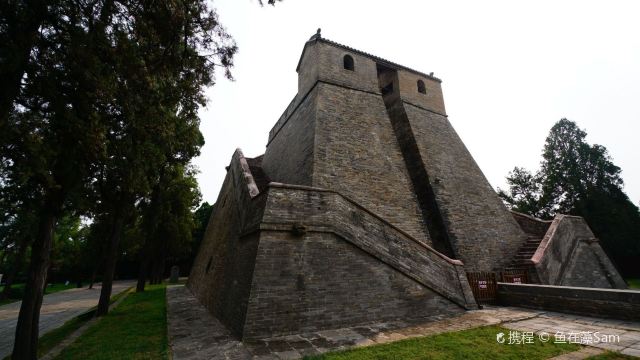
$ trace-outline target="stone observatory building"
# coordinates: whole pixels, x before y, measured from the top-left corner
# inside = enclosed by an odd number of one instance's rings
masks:
[[[534,283],[615,288],[626,286],[582,218],[563,216],[547,222],[509,211],[498,197],[447,118],[439,78],[322,38],[319,32],[305,44],[297,68],[299,90],[269,134],[265,154],[256,158],[245,158],[239,149],[234,153],[187,285],[208,310],[242,339],[253,339],[398,319],[416,319],[441,314],[453,314],[477,307],[467,273],[521,271]]]

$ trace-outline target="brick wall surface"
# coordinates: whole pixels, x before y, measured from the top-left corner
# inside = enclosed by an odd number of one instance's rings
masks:
[[[404,107],[407,114],[442,214],[448,229],[452,247],[457,258],[461,259],[469,271],[490,271],[502,268],[512,259],[521,245],[527,238],[486,179],[482,172],[446,117],[406,103]]]
[[[613,288],[626,288],[626,284],[617,270],[603,250],[585,220],[581,217],[565,215],[557,215],[551,224],[546,234],[533,257],[537,274],[542,283],[553,285],[582,286]]]
[[[187,286],[204,306],[234,332],[240,335],[244,321],[258,243],[256,236],[249,236],[241,239],[241,233],[243,229],[257,226],[262,216],[261,212],[264,206],[261,202],[264,198],[251,199],[243,170],[240,163],[241,152],[237,151],[233,157],[213,212],[204,235],[202,243],[192,267]]]
[[[271,181],[303,185],[311,185],[314,162],[315,129],[317,113],[318,90],[313,88],[286,120],[281,123],[268,144],[262,162],[263,169]]]
[[[577,245],[577,247],[572,254],[560,285],[567,286],[602,288],[615,288],[615,282],[610,281],[609,277],[609,273],[605,267],[601,264],[595,248],[600,246],[594,242],[581,241]]]
[[[311,231],[320,231],[334,233],[383,262],[459,304],[466,307],[472,306],[473,300],[464,290],[468,288],[461,263],[447,258],[401,230],[359,204],[333,191],[293,188],[286,185],[275,187],[271,186],[263,219],[262,229],[267,224],[290,224],[283,229],[290,230],[292,224],[303,225]]]
[[[381,96],[344,88],[320,82],[317,86],[319,95],[316,117],[316,142],[313,175],[313,186],[336,190],[352,198],[418,239],[430,245],[429,238],[397,140],[395,136]]]
[[[603,289],[527,284],[516,284],[498,283],[498,300],[501,305],[525,307],[545,310],[579,314],[589,316],[615,318],[625,320],[640,320],[640,292],[631,290]]]
[[[374,93],[381,93],[378,86],[377,75],[376,62],[368,57],[356,53],[321,42],[313,46],[318,46],[318,80],[355,88]],[[354,70],[348,70],[343,68],[343,57],[348,54],[354,58]]]
[[[397,70],[398,74],[400,94],[403,101],[416,105],[443,115],[446,114],[442,90],[440,82],[405,70]],[[422,80],[425,85],[425,93],[423,94],[418,92],[417,85],[417,80]]]
[[[543,238],[551,225],[551,221],[541,220],[525,214],[519,213],[514,211],[510,211],[512,215],[522,229],[527,235],[534,236],[539,238]]]
[[[297,237],[288,232],[263,231],[260,236],[260,244],[257,257],[256,268],[243,338],[248,339],[343,327],[395,319],[427,317],[436,314],[450,314],[462,312],[462,308],[388,266],[333,234],[321,233],[308,233],[302,237]]]

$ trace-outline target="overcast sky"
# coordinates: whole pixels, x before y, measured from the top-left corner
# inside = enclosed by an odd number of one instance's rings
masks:
[[[231,82],[219,76],[217,84],[208,91],[209,106],[201,111],[201,129],[207,141],[195,163],[200,168],[199,181],[204,201],[215,202],[233,152],[239,146],[248,157],[263,155],[269,131],[297,91],[296,65],[305,42],[320,27],[324,37],[426,73],[433,72],[442,80],[445,104],[450,120],[493,187],[505,187],[504,177],[516,165],[536,170],[540,162],[542,147],[551,126],[563,117],[573,120],[588,133],[587,141],[606,146],[615,164],[621,167],[626,192],[636,205],[640,202],[640,158],[638,149],[640,122],[640,1],[519,1],[426,1],[286,0],[275,6],[260,7],[255,0],[216,0],[214,4],[222,21],[239,46],[233,73],[235,81]]]

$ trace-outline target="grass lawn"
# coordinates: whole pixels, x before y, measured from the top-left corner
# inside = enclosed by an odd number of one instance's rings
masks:
[[[640,289],[640,279],[636,278],[630,278],[626,280],[630,289]]]
[[[38,356],[39,358],[46,354],[58,344],[70,335],[93,317],[95,313],[96,307],[94,307],[81,315],[77,316],[66,322],[60,327],[50,331],[45,334],[40,336],[38,344]],[[111,297],[110,303],[113,303],[128,293],[128,291],[123,291],[118,294]],[[2,359],[5,360],[10,359],[10,355]]]
[[[94,316],[95,309],[73,318],[65,323],[60,327],[49,332],[39,338],[38,347],[38,357],[42,357],[58,344],[88,321]]]
[[[6,299],[0,300],[0,305],[4,305],[10,303],[22,300],[25,284],[21,283],[12,285],[11,290],[10,296]],[[49,294],[54,293],[60,291],[76,288],[76,283],[69,283],[67,286],[63,283],[57,283],[48,285],[45,290],[45,294]],[[0,286],[0,292],[4,290],[4,286]]]
[[[88,311],[66,322],[62,326],[47,333],[39,338],[38,349],[38,358],[44,355],[88,321],[95,315],[96,307],[93,307]],[[110,303],[113,303],[128,293],[128,291],[123,291],[118,294],[111,297]]]
[[[637,360],[637,357],[635,357],[618,353],[614,352],[605,352],[605,353],[587,358],[587,360],[631,360],[635,359]]]
[[[478,328],[404,340],[396,342],[331,353],[305,358],[307,360],[354,360],[375,359],[379,360],[388,359],[477,359],[496,360],[507,359],[511,360],[526,359],[545,359],[565,353],[579,350],[582,346],[575,344],[556,344],[552,342],[542,343],[534,335],[535,343],[531,344],[510,345],[506,342],[501,344],[496,341],[496,335],[501,332],[506,334],[508,340],[509,329],[497,326],[487,326]]]
[[[146,286],[146,291],[141,293],[133,293],[127,296],[116,308],[111,310],[109,314],[93,325],[80,337],[60,354],[57,359],[168,359],[168,346],[166,320],[166,308],[165,285]]]

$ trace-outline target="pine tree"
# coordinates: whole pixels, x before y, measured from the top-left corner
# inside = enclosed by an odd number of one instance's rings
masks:
[[[513,210],[548,219],[559,213],[583,216],[601,241],[603,248],[611,255],[624,274],[638,276],[640,269],[636,265],[640,258],[640,212],[637,206],[631,202],[623,190],[623,181],[621,177],[621,169],[613,163],[605,147],[600,145],[591,145],[586,142],[587,133],[579,128],[576,123],[566,119],[562,119],[552,127],[543,149],[541,168],[535,175],[517,166],[507,177],[509,191],[499,190],[499,194],[508,206]]]

